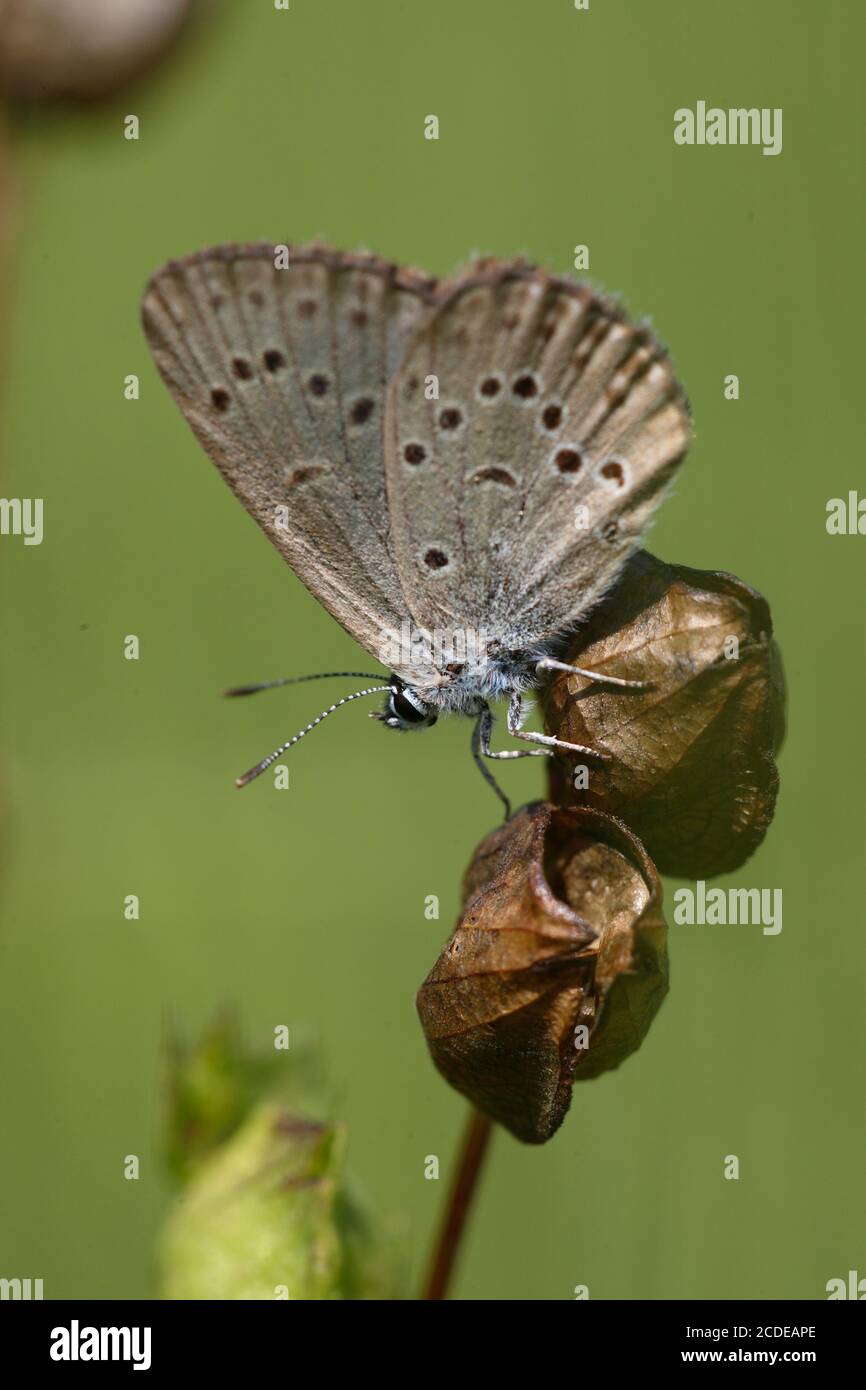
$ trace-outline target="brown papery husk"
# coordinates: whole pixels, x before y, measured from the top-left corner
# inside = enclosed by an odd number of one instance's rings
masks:
[[[553,679],[545,694],[545,728],[556,737],[607,753],[606,762],[568,753],[551,761],[550,795],[556,803],[595,806],[627,821],[663,873],[685,878],[708,878],[740,867],[761,843],[773,815],[778,788],[775,756],[784,735],[784,681],[766,599],[732,575],[665,564],[644,551],[633,558],[617,587],[593,615],[562,660],[625,679],[652,682],[647,691],[622,690],[563,673]],[[590,770],[588,788],[574,788],[574,769],[581,762]],[[734,636],[740,645],[738,659],[725,657],[725,641]]]
[[[480,843],[464,880],[464,910],[453,934],[418,993],[417,1006],[432,1058],[443,1077],[477,1107],[526,1143],[543,1143],[558,1129],[569,1106],[573,1081],[615,1067],[640,1044],[668,986],[659,876],[640,843],[624,824],[591,808],[559,808],[537,802],[522,809]]]

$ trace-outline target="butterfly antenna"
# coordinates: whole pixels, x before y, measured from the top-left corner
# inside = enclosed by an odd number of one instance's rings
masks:
[[[236,786],[242,788],[264,772],[283,754],[337,709],[356,699],[378,693],[387,693],[390,689],[389,685],[378,685],[349,694],[327,708],[289,740],[236,780]]]
[[[223,692],[225,697],[238,697],[247,696],[268,689],[316,680],[335,677],[347,677],[371,680],[381,679],[381,673],[376,673],[348,671],[319,673],[286,678],[260,683],[234,687]]]

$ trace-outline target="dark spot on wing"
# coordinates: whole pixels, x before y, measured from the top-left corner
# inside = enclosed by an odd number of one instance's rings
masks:
[[[562,420],[562,408],[557,404],[549,404],[544,409],[542,413],[542,422],[545,428],[551,431],[557,430]]]
[[[318,465],[301,466],[294,470],[288,478],[288,483],[289,487],[293,487],[303,483],[319,475],[324,471],[322,467]]]
[[[426,459],[426,451],[422,445],[418,443],[413,442],[406,445],[404,449],[404,458],[406,462],[415,465],[421,464]]]
[[[511,488],[516,486],[516,479],[507,469],[499,467],[488,467],[477,471],[469,480],[476,484],[487,481],[493,482]]]
[[[314,373],[309,379],[308,385],[311,393],[317,397],[322,397],[327,393],[329,385],[328,378],[320,373]]]
[[[351,408],[350,417],[353,423],[361,425],[366,422],[372,414],[374,409],[374,401],[368,397],[364,397],[357,400]]]
[[[457,408],[446,408],[441,411],[439,419],[440,426],[443,430],[450,431],[458,428],[462,421],[462,414]]]
[[[562,448],[557,451],[554,457],[554,463],[561,473],[576,473],[582,465],[582,461],[580,453],[576,449],[568,448]]]
[[[513,384],[512,390],[515,395],[521,399],[528,400],[537,395],[538,387],[535,377],[529,372],[518,377]]]
[[[428,567],[432,569],[440,569],[445,567],[448,563],[448,558],[446,554],[437,548],[432,548],[427,550],[424,556],[424,560]]]
[[[218,411],[222,413],[226,412],[229,407],[231,398],[229,392],[222,388],[215,388],[211,390],[211,401],[214,408]]]
[[[615,482],[618,486],[622,487],[625,482],[625,474],[622,464],[616,461],[611,461],[604,464],[600,470],[602,476]]]
[[[263,356],[264,364],[269,372],[273,373],[286,367],[286,357],[282,352],[276,349],[269,349],[264,352]]]
[[[253,376],[253,370],[249,361],[245,358],[239,356],[234,358],[232,364],[234,373],[236,377],[242,380],[250,380]]]

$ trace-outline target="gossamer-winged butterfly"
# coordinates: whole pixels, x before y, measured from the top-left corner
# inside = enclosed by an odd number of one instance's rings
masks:
[[[619,577],[683,457],[691,434],[688,404],[654,335],[587,287],[516,261],[482,260],[442,282],[363,254],[340,253],[317,244],[295,248],[267,245],[225,245],[170,262],[151,279],[143,300],[143,325],[158,368],[196,436],[232,490],[312,594],[360,645],[390,669],[387,677],[347,671],[378,683],[345,696],[237,781],[245,786],[337,708],[362,696],[386,693],[385,707],[373,716],[395,730],[427,728],[445,711],[473,717],[472,753],[483,775],[510,810],[484,760],[551,755],[556,748],[602,758],[602,753],[523,729],[524,694],[553,670],[572,671],[616,687],[640,684],[566,665],[556,658],[566,640]],[[509,695],[508,733],[541,748],[492,751],[490,701]],[[321,677],[308,676],[237,688],[240,694]]]

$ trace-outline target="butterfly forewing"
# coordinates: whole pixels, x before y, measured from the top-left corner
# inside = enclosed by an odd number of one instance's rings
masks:
[[[484,627],[513,647],[529,647],[569,628],[609,588],[636,547],[688,443],[689,411],[664,352],[646,328],[635,326],[612,304],[583,287],[516,263],[487,263],[445,285],[439,308],[418,327],[400,371],[389,388],[385,442],[391,525],[402,586],[413,609],[430,625]]]
[[[368,651],[377,655],[385,628],[399,627],[406,615],[392,551],[383,466],[384,391],[435,291],[435,282],[364,255],[344,255],[316,246],[289,249],[287,269],[272,245],[218,247],[168,264],[151,279],[142,305],[145,330],[159,370],[196,435],[231,488],[311,592]]]

